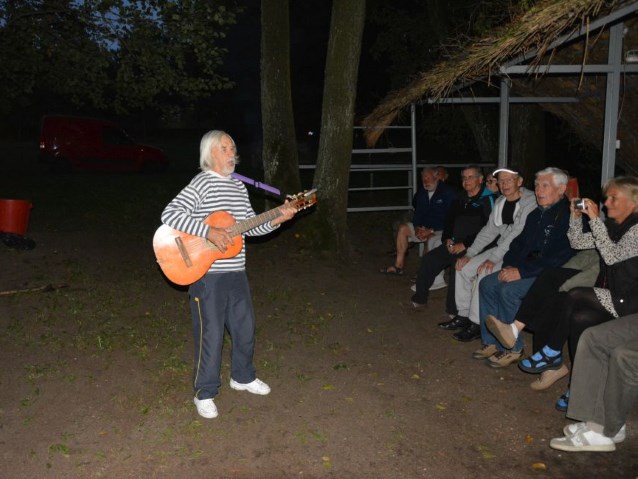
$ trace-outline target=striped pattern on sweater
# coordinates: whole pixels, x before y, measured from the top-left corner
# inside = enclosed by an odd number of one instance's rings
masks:
[[[172,228],[196,236],[206,238],[210,228],[203,221],[212,213],[218,211],[225,211],[231,214],[237,222],[256,216],[250,204],[247,191],[243,183],[230,177],[224,177],[210,171],[204,171],[195,176],[187,186],[168,204],[162,213],[161,218],[162,222]],[[208,273],[245,270],[245,243],[240,253],[231,258],[219,259],[212,264]],[[270,233],[277,228],[268,222],[245,232],[242,236],[258,236]]]

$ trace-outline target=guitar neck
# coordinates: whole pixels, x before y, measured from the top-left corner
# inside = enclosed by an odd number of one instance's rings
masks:
[[[249,230],[261,225],[278,217],[281,215],[280,208],[282,207],[278,207],[268,211],[245,220],[235,223],[231,228],[231,236],[235,236],[243,233]]]

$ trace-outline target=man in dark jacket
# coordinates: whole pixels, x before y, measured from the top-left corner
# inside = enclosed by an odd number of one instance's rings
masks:
[[[495,199],[495,195],[483,185],[483,174],[478,166],[468,166],[462,170],[461,177],[464,194],[453,203],[448,213],[442,235],[442,244],[423,256],[416,283],[416,291],[412,298],[413,307],[419,307],[427,304],[429,290],[438,274],[446,268],[453,265],[458,257],[463,256],[489,218]],[[456,310],[452,275],[448,289],[447,300],[447,313],[456,314]]]
[[[575,254],[566,235],[569,227],[570,207],[569,201],[564,195],[568,178],[567,174],[562,170],[550,167],[536,173],[535,190],[538,207],[528,215],[523,231],[512,241],[508,250],[503,259],[503,267],[500,271],[484,277],[479,284],[479,304],[482,347],[473,354],[474,359],[487,359],[489,366],[496,368],[504,367],[521,359],[523,347],[523,339],[521,335],[511,350],[505,349],[487,328],[485,322],[487,316],[494,316],[504,323],[512,323],[522,300],[538,275],[547,267],[557,267],[562,265]]]
[[[398,229],[396,239],[396,256],[394,265],[381,269],[381,273],[399,275],[403,273],[406,254],[410,243],[427,243],[428,251],[441,244],[441,237],[446,217],[451,205],[458,195],[455,189],[447,185],[440,179],[436,168],[426,167],[421,172],[422,187],[418,189],[413,199],[414,214],[412,222],[402,223]]]

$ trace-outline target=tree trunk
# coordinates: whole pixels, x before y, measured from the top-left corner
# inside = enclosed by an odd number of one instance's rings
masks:
[[[317,164],[314,182],[320,199],[315,213],[312,217],[311,236],[317,248],[334,252],[343,258],[348,256],[349,248],[347,233],[347,212],[349,173],[352,153],[354,107],[362,36],[365,17],[365,0],[333,1],[324,85],[321,131]]]
[[[291,90],[289,0],[262,0],[261,5],[261,105],[263,140],[262,150],[265,182],[275,185],[283,192],[293,194],[300,190],[300,183],[297,146],[295,132]]]
[[[524,183],[526,187],[533,188],[535,172],[545,167],[546,158],[545,141],[545,113],[536,105],[517,105],[510,107],[510,142],[509,149],[510,163],[517,165],[523,170]]]
[[[473,135],[480,157],[480,161],[476,160],[475,163],[497,163],[498,159],[499,138],[498,127],[498,112],[488,106],[484,105],[476,106],[473,105],[460,107]]]

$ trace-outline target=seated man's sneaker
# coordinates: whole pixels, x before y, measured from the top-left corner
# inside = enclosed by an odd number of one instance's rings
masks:
[[[504,351],[499,351],[491,357],[489,357],[487,361],[489,366],[493,368],[501,368],[509,366],[510,364],[518,362],[521,358],[523,354],[522,352]]]
[[[567,425],[563,429],[564,435],[568,437],[576,434],[583,430],[588,429],[585,422],[578,422]],[[615,436],[610,439],[616,444],[623,442],[626,438],[626,427],[624,424],[619,431]]]
[[[555,438],[550,441],[550,447],[554,449],[571,452],[613,452],[616,448],[614,441],[612,439],[591,430],[585,425],[579,428],[575,434],[559,438]]]
[[[213,398],[205,399],[201,400],[195,397],[194,400],[194,404],[196,405],[197,411],[199,415],[205,418],[214,418],[218,416],[218,412],[215,404]]]
[[[438,279],[440,277],[437,277],[437,279],[434,283],[430,286],[429,291],[433,291],[445,288],[447,285],[444,279]]]
[[[469,342],[480,338],[481,334],[480,325],[474,323],[470,323],[466,328],[453,334],[453,338],[458,341],[465,342]]]
[[[438,325],[441,329],[452,331],[465,329],[467,327],[472,324],[468,317],[457,315],[453,319],[443,322],[439,322]]]
[[[480,349],[473,352],[472,357],[475,359],[485,359],[489,358],[494,355],[498,352],[495,344],[483,344]]]
[[[531,388],[538,391],[547,389],[551,386],[557,381],[569,374],[569,370],[564,363],[559,369],[553,369],[547,370],[540,374],[536,380],[530,384]]]
[[[268,395],[271,391],[270,387],[265,383],[261,380],[257,379],[249,383],[239,383],[230,378],[230,388],[241,391],[247,391],[253,394],[260,395]]]

